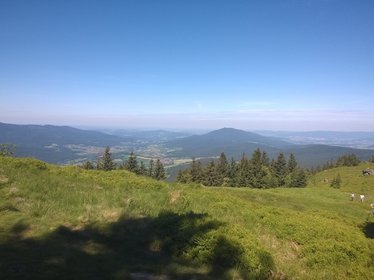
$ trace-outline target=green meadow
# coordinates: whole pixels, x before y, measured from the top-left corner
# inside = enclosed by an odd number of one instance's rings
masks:
[[[361,169],[374,168],[374,164],[364,163],[357,167],[341,167],[321,172],[310,178],[307,188],[250,189],[246,188],[220,188],[160,182],[121,170],[108,172],[50,165],[37,160],[0,157],[0,279],[361,279],[374,279],[374,215],[370,214],[370,203],[374,203],[374,176],[362,176]],[[339,173],[342,179],[340,188],[330,188],[330,183]],[[367,195],[363,204],[357,200],[360,193]],[[350,201],[350,192],[356,193],[356,200]]]

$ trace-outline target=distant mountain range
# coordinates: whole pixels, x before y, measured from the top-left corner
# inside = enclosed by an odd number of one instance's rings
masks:
[[[0,143],[11,143],[16,145],[16,155],[22,157],[34,157],[48,162],[64,164],[74,161],[78,162],[87,159],[95,159],[101,153],[104,147],[109,146],[114,148],[113,152],[121,158],[133,149],[137,152],[142,151],[144,157],[153,157],[156,153],[158,157],[173,158],[206,158],[219,156],[222,151],[229,157],[239,159],[245,152],[249,157],[256,148],[266,151],[271,158],[276,157],[279,152],[283,152],[287,155],[294,152],[299,163],[306,167],[324,164],[327,160],[335,160],[344,154],[353,153],[365,160],[370,159],[374,151],[369,149],[355,149],[351,147],[336,146],[319,144],[318,141],[299,145],[290,139],[291,134],[284,134],[280,137],[275,137],[276,133],[263,132],[262,135],[255,133],[232,128],[224,128],[200,135],[190,135],[186,133],[161,130],[146,131],[126,130],[108,130],[107,133],[95,131],[78,129],[66,126],[38,125],[19,125],[0,123]],[[321,137],[321,133],[302,134],[306,137]],[[366,134],[367,142],[369,146],[374,144],[374,139],[371,141]]]

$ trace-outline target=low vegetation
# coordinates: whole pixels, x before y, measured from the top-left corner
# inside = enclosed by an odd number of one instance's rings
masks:
[[[114,170],[106,172],[99,170],[87,170],[74,166],[58,167],[37,160],[0,157],[0,279],[137,279],[158,276],[162,279],[374,279],[374,246],[373,215],[369,213],[369,200],[373,200],[374,176],[363,176],[360,171],[364,168],[372,168],[373,164],[363,163],[355,167],[339,167],[318,173],[310,179],[307,188],[284,188],[262,189],[247,188],[205,187],[198,184],[170,184],[139,176],[125,170]],[[367,202],[350,201],[350,192],[366,194]],[[340,189],[330,188],[331,181],[340,174]]]

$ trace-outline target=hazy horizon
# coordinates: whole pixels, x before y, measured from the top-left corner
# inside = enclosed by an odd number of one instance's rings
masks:
[[[344,0],[224,1],[85,1],[17,1],[0,2],[0,35],[1,44],[0,61],[0,122],[20,124],[47,124],[80,127],[198,130],[210,130],[228,127],[249,130],[313,131],[318,130],[341,131],[374,131],[374,39],[372,35],[374,2],[369,0],[355,1]]]
[[[202,134],[217,130],[224,129],[236,129],[250,132],[259,133],[264,133],[268,132],[275,133],[290,133],[317,132],[348,133],[374,133],[374,130],[309,130],[295,130],[273,129],[258,129],[244,128],[229,126],[201,128],[196,128],[192,127],[188,128],[168,127],[147,127],[125,126],[106,126],[84,125],[55,124],[51,123],[31,123],[27,122],[15,123],[0,122],[1,123],[13,125],[48,126],[56,126],[78,128],[76,129],[108,132],[117,130],[140,131],[153,131],[162,130],[172,132],[178,132],[194,134]]]

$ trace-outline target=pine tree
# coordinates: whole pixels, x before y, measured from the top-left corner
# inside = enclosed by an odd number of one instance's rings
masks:
[[[249,171],[250,175],[249,179],[249,183],[251,187],[260,188],[265,187],[264,184],[264,179],[266,175],[266,173],[263,167],[262,160],[262,155],[261,150],[257,148],[253,153],[251,158]]]
[[[108,171],[113,170],[115,166],[114,165],[111,155],[110,151],[110,147],[106,147],[106,148],[103,155],[98,161],[97,169],[104,170],[104,171]]]
[[[261,161],[263,166],[269,167],[270,165],[270,161],[268,156],[266,152],[267,151],[263,151],[261,157]]]
[[[149,177],[153,177],[154,169],[154,161],[152,158],[149,163],[148,174]]]
[[[344,156],[339,157],[337,161],[336,162],[336,166],[355,166],[359,165],[360,161],[360,160],[356,155],[352,153],[353,154],[342,155]]]
[[[283,186],[285,183],[285,181],[287,173],[287,163],[284,155],[281,151],[281,153],[279,153],[276,162],[275,160],[272,167],[273,175],[274,175],[277,182],[277,186]]]
[[[196,161],[194,157],[192,160],[190,171],[190,173],[191,181],[196,183],[200,183],[202,179],[203,173],[202,166],[200,161]]]
[[[332,181],[330,185],[330,187],[336,188],[340,188],[341,184],[341,177],[339,173],[338,174]]]
[[[304,169],[300,168],[296,168],[290,175],[290,178],[289,187],[305,187],[307,184],[307,177]]]
[[[86,161],[82,164],[82,168],[87,170],[91,170],[94,169],[94,165],[90,162],[92,161]]]
[[[179,170],[178,173],[177,178],[177,182],[183,183],[187,183],[191,182],[191,179],[189,169],[184,169],[186,170]]]
[[[137,173],[138,171],[138,164],[136,156],[133,151],[132,151],[129,156],[125,164],[125,169],[131,172]]]
[[[241,161],[240,159],[237,169],[236,177],[235,179],[238,187],[245,187],[250,186],[249,181],[250,183],[250,162],[248,158],[246,156],[244,152],[242,155]]]
[[[148,171],[143,161],[140,162],[140,168],[139,166],[137,174],[138,173],[140,175],[146,176],[148,173]]]
[[[293,153],[292,152],[289,156],[289,158],[287,164],[287,168],[289,173],[291,173],[296,169],[297,165],[296,159]]]
[[[157,180],[161,180],[166,178],[166,176],[163,164],[162,163],[160,160],[161,159],[157,159],[155,166],[153,177],[154,178]]]
[[[228,176],[229,180],[228,185],[232,187],[235,186],[235,180],[237,172],[237,165],[233,157],[232,156],[229,167]]]
[[[4,143],[6,144],[0,144],[0,156],[2,156],[13,157],[15,154],[16,146],[13,144],[8,144]]]
[[[214,161],[210,161],[204,171],[203,184],[206,186],[218,186],[217,174],[217,170]]]
[[[217,174],[218,178],[217,178],[219,182],[218,181],[218,185],[222,185],[223,183],[224,178],[228,177],[229,170],[229,166],[225,153],[222,152],[219,158],[217,166]]]
[[[186,183],[184,176],[183,171],[181,168],[178,172],[176,179],[176,181],[182,183]]]

